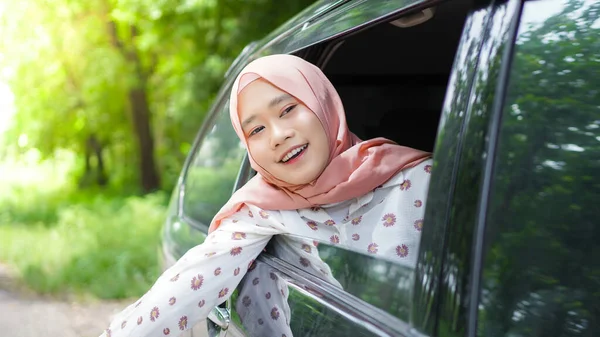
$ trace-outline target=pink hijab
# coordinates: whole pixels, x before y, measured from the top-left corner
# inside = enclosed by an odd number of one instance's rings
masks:
[[[251,204],[266,210],[289,210],[306,208],[349,200],[364,195],[384,183],[401,170],[412,167],[430,157],[429,153],[398,145],[386,138],[378,138],[362,141],[348,129],[343,106],[337,91],[319,68],[296,56],[282,54],[263,57],[251,62],[241,71],[233,85],[230,98],[230,115],[233,126],[240,140],[248,146],[239,120],[237,99],[240,92],[254,80],[261,78],[293,96],[313,111],[321,122],[328,137],[330,150],[329,163],[320,176],[310,184],[300,185],[293,185],[277,179],[257,164],[249,153],[249,159],[252,167],[259,173],[236,192],[215,216],[208,231],[214,231],[223,219],[240,210],[244,204]]]

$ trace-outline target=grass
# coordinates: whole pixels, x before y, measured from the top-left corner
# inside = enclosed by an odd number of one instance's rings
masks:
[[[159,274],[158,251],[160,239],[160,229],[166,214],[166,194],[160,193],[144,196],[122,196],[96,191],[79,191],[58,175],[62,168],[43,166],[5,165],[0,166],[2,192],[0,196],[0,261],[11,265],[17,269],[24,284],[38,293],[54,295],[72,294],[85,295],[106,299],[137,297],[147,290]]]

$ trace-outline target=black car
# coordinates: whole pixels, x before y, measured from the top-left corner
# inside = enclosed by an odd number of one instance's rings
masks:
[[[329,265],[341,288],[302,270],[276,250],[276,237],[254,263],[257,271],[275,275],[288,287],[289,325],[296,336],[600,336],[600,2],[577,0],[354,0],[320,0],[263,39],[250,44],[234,62],[189,155],[172,198],[163,236],[164,267],[168,267],[190,248],[204,241],[210,221],[231,194],[253,176],[245,151],[229,122],[228,97],[233,80],[245,64],[258,57],[278,53],[295,54],[320,67],[338,90],[345,106],[350,129],[362,139],[384,136],[404,145],[435,153],[418,262],[415,269],[324,243],[319,244],[321,259]],[[207,322],[189,332],[197,337],[207,323],[210,336],[254,336],[260,323],[241,316],[237,306],[245,279],[227,303],[214,309]]]

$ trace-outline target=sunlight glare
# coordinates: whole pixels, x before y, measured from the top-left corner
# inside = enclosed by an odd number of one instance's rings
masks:
[[[0,136],[8,128],[11,120],[14,113],[14,97],[12,92],[9,86],[5,82],[0,81]]]

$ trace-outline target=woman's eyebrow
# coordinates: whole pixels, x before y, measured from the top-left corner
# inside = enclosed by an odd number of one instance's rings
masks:
[[[268,108],[272,108],[277,105],[286,100],[294,98],[289,94],[285,93],[272,99],[268,104]],[[241,123],[241,125],[242,129],[243,129],[254,120],[255,120],[257,116],[255,114],[250,116]]]
[[[274,98],[269,102],[268,107],[268,108],[272,108],[277,105],[283,101],[287,100],[292,98],[292,96],[286,93]]]
[[[244,120],[241,124],[242,129],[243,129],[256,118],[256,115],[251,115],[251,116]]]

